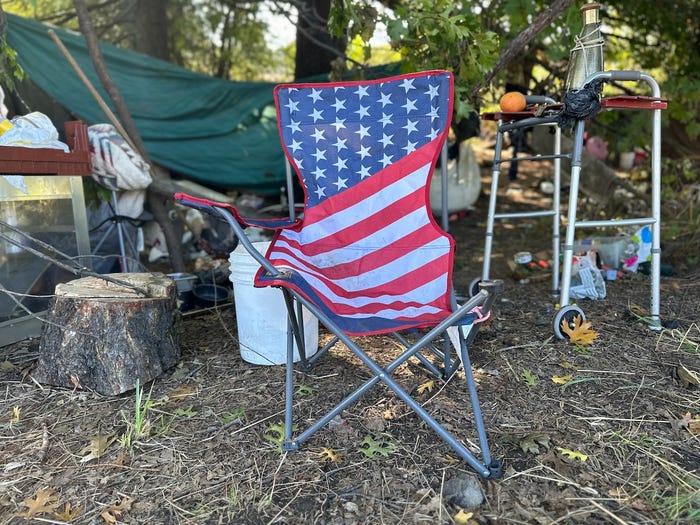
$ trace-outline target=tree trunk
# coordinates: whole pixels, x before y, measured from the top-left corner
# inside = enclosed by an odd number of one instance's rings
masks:
[[[111,78],[103,59],[98,40],[93,29],[88,10],[83,0],[73,0],[78,16],[81,31],[85,38],[88,50],[95,70],[103,86],[113,103],[120,121],[128,136],[124,137],[141,155],[152,167],[152,162],[124,100],[116,85]],[[148,201],[149,207],[163,230],[168,248],[172,267],[174,272],[185,272],[185,265],[181,247],[181,243],[171,222],[167,219],[168,215],[164,199],[153,195],[153,191],[149,188],[148,193]],[[154,179],[163,178],[163,173],[158,170],[151,169],[151,174]]]
[[[176,328],[176,289],[174,281],[162,274],[132,273],[111,275],[148,292],[148,298],[129,288],[111,283],[95,277],[88,277],[57,285],[43,329],[39,348],[40,356],[33,377],[39,382],[61,387],[90,389],[104,395],[116,395],[133,389],[137,379],[143,384],[157,377],[178,363],[180,357]]]
[[[663,157],[674,159],[689,158],[698,158],[700,150],[700,137],[691,138],[688,133],[688,126],[674,118],[671,118],[667,127],[664,128],[662,134],[662,143],[661,148]]]
[[[296,40],[295,75],[297,79],[330,72],[332,68],[331,63],[339,57],[343,56],[344,44],[338,39],[332,38],[328,31],[328,19],[330,8],[330,0],[303,0],[299,2]]]
[[[167,0],[149,0],[145,1],[134,2],[134,35],[135,49],[150,56],[166,61],[170,60],[169,40],[168,29],[168,20],[166,10]]]

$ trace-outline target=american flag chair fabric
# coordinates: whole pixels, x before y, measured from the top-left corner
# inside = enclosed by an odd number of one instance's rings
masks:
[[[501,465],[491,457],[467,350],[481,317],[488,314],[499,283],[483,283],[483,289],[464,305],[458,305],[452,287],[454,240],[434,219],[429,204],[430,179],[437,160],[444,148],[452,116],[453,78],[448,71],[431,71],[367,81],[278,85],[274,92],[282,147],[304,190],[304,207],[301,216],[280,220],[254,220],[241,218],[234,207],[179,194],[175,198],[184,204],[206,209],[227,219],[242,243],[262,266],[255,277],[255,285],[281,287],[288,307],[290,330],[288,349],[284,450],[294,450],[381,380],[483,477],[499,477]],[[374,376],[299,434],[293,437],[293,336],[299,345],[302,369],[314,363],[339,339],[371,370]],[[412,356],[446,379],[463,363],[480,450],[480,459],[448,432],[392,378],[392,372]],[[336,338],[308,360],[305,355],[298,310],[300,304],[311,310]],[[407,348],[387,366],[380,366],[358,345],[358,337],[385,333],[393,333]],[[262,257],[245,238],[243,227],[249,225],[276,230],[268,252]],[[441,360],[439,367],[421,353],[427,349]],[[413,337],[400,336],[401,331],[413,333]],[[458,358],[453,360],[450,349],[454,347]]]

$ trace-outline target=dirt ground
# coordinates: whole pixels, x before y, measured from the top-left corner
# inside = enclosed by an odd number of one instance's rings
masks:
[[[342,414],[342,424],[322,430],[297,452],[280,454],[274,440],[283,417],[284,368],[249,364],[239,357],[234,307],[186,312],[180,323],[181,363],[143,390],[140,418],[136,412],[134,392],[107,398],[88,391],[59,389],[35,383],[31,375],[38,353],[38,340],[26,341],[0,349],[0,523],[274,524],[555,523],[677,524],[700,522],[700,326],[700,270],[680,258],[663,257],[676,273],[662,278],[662,315],[669,328],[652,332],[644,321],[650,290],[648,277],[635,273],[607,283],[607,298],[579,302],[598,337],[588,346],[553,338],[552,319],[555,305],[549,280],[516,282],[505,263],[518,251],[552,251],[547,219],[531,219],[498,226],[491,277],[502,277],[506,285],[472,347],[471,354],[493,456],[504,464],[503,478],[479,482],[485,499],[477,507],[465,509],[447,496],[445,488],[456,478],[466,478],[472,471],[389,391],[379,386]],[[412,363],[398,369],[398,380],[470,447],[476,440],[461,374],[431,391],[418,392],[430,377]],[[305,395],[299,397],[300,423],[368,375],[347,352],[333,349],[310,373],[297,373]],[[472,279],[481,272],[489,174],[485,164],[482,195],[472,212],[450,223],[458,245],[455,278],[458,291],[465,293]],[[501,184],[502,202],[513,210],[525,204],[541,205],[548,197],[538,191],[541,174],[524,166],[519,179]],[[395,351],[394,339],[377,336],[370,341],[373,355],[383,361]],[[368,457],[359,450],[367,436],[383,444],[383,453]],[[487,165],[488,151],[480,152]]]

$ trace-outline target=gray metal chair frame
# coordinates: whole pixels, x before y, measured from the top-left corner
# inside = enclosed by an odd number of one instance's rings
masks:
[[[468,349],[477,332],[476,324],[461,326],[461,322],[478,306],[484,314],[489,312],[496,296],[502,289],[502,280],[480,282],[480,291],[461,306],[457,305],[456,295],[452,293],[454,313],[412,343],[399,333],[391,334],[407,348],[384,367],[373,361],[360,346],[312,303],[293,289],[281,288],[288,312],[287,355],[285,382],[285,433],[282,449],[288,451],[296,450],[340,413],[356,402],[368,391],[380,382],[384,383],[451,447],[467,463],[483,478],[499,478],[502,474],[501,463],[492,459]],[[295,366],[302,370],[308,370],[339,341],[346,345],[374,375],[298,435],[293,436],[294,418],[294,374]],[[480,451],[480,459],[450,433],[393,379],[392,372],[412,357],[418,359],[432,375],[447,380],[463,365]],[[242,246],[271,275],[282,275],[283,271],[279,270],[257,251],[246,235],[244,228],[228,210],[229,204],[211,202],[207,205],[193,201],[186,195],[180,194],[175,197],[180,203],[197,208],[220,217],[230,225]],[[335,337],[311,356],[307,357],[301,311],[302,306],[310,310]],[[458,355],[454,356],[451,340],[444,335],[449,327],[457,327],[459,343]],[[446,148],[442,149],[441,185],[447,188]],[[420,352],[426,351],[439,358],[439,367]],[[443,205],[442,229],[448,228],[447,207]],[[289,195],[293,195],[291,170],[287,170]],[[295,341],[301,360],[294,364]],[[290,216],[295,212],[290,204]]]

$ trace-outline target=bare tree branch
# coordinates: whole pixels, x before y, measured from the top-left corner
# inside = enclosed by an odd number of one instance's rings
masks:
[[[152,166],[152,162],[126,104],[111,76],[106,66],[99,46],[99,42],[94,32],[87,7],[83,0],[73,0],[78,16],[81,31],[85,39],[92,62],[100,81],[110,97],[121,122],[128,135],[125,139],[133,143],[143,158]],[[171,264],[174,272],[185,272],[185,265],[181,250],[180,241],[170,221],[165,205],[165,198],[149,188],[147,194],[149,207],[163,230],[170,255]],[[157,170],[152,169],[151,173],[154,179],[160,178]]]
[[[554,0],[550,7],[540,12],[533,22],[522,31],[504,47],[496,64],[492,70],[486,75],[482,83],[475,86],[471,93],[476,96],[482,87],[489,84],[511,61],[515,59],[532,40],[573,4],[576,0]]]

